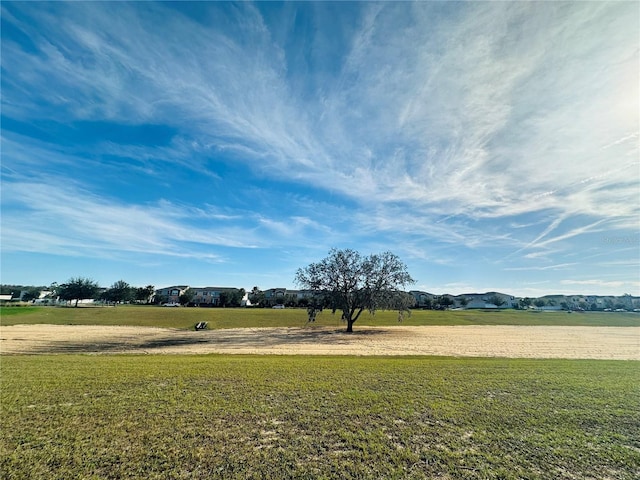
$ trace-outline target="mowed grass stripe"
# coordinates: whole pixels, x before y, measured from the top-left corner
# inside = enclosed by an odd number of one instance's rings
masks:
[[[4,307],[0,309],[1,324],[5,326],[20,324],[55,324],[144,326],[189,329],[201,321],[207,321],[209,329],[255,327],[301,327],[307,324],[306,309],[184,308],[145,306],[119,306],[115,307],[81,307],[77,308],[55,307]],[[569,313],[565,312],[538,312],[511,310],[489,311],[468,310],[454,311],[435,311],[415,310],[399,324],[409,326],[432,325],[528,325],[599,326],[640,326],[640,313],[598,312]],[[374,316],[365,311],[354,326],[384,326],[399,325],[397,311],[378,311]],[[344,325],[339,312],[333,315],[329,309],[318,314],[315,324],[339,327]]]
[[[494,479],[601,478],[632,479],[640,477],[640,371],[638,362],[430,358],[227,356],[19,356],[2,358],[1,470],[5,478],[55,479],[82,478],[365,478],[473,478]]]

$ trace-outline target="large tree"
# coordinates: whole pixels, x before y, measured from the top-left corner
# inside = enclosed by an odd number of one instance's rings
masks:
[[[395,254],[388,252],[363,256],[356,251],[349,249],[332,249],[327,257],[317,263],[313,263],[297,271],[295,282],[303,288],[311,290],[317,295],[326,296],[333,311],[340,310],[347,325],[347,332],[352,332],[354,324],[365,309],[373,313],[378,309],[391,309],[403,304],[404,293],[401,288],[414,282],[405,265]]]
[[[188,306],[193,300],[195,293],[192,289],[188,289],[182,293],[179,297],[179,301],[180,305],[184,306]]]
[[[93,299],[96,295],[99,289],[98,284],[89,278],[78,277],[76,278],[72,278],[67,282],[58,287],[58,296],[63,300],[70,301],[75,300],[75,307],[77,307],[79,300],[86,299]]]
[[[134,295],[134,288],[132,287],[126,282],[122,280],[119,280],[112,285],[105,293],[104,297],[107,301],[112,302],[115,304],[120,303],[124,303],[129,302],[133,299]]]
[[[152,285],[148,285],[145,287],[139,287],[135,289],[135,301],[141,301],[147,304],[150,303],[151,299],[155,292],[155,287]]]
[[[220,293],[218,301],[218,306],[223,307],[240,307],[246,291],[242,288],[240,289],[234,288],[232,289],[228,289]]]
[[[30,302],[34,300],[39,299],[42,289],[38,287],[31,287],[23,294],[22,295],[22,301],[26,302]]]
[[[248,298],[253,306],[257,306],[259,305],[263,307],[265,302],[265,293],[260,290],[258,286],[254,286],[249,293]]]

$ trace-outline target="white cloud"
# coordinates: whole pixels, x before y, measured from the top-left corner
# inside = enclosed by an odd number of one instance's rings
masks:
[[[50,178],[31,183],[25,180],[21,182],[12,181],[3,183],[3,247],[3,251],[27,251],[79,256],[93,255],[105,258],[127,252],[199,258],[223,262],[223,257],[215,253],[216,247],[255,248],[276,241],[271,237],[265,237],[259,226],[253,222],[250,212],[237,212],[230,214],[213,207],[197,208],[161,200],[154,204],[143,205],[127,204],[99,196],[61,178]],[[290,231],[283,231],[281,241],[285,241]]]
[[[576,251],[577,239],[606,230],[611,237],[638,230],[640,204],[628,200],[640,196],[638,64],[638,5],[631,2],[583,3],[476,2],[457,5],[435,2],[354,4],[330,12],[331,5],[287,5],[288,14],[276,22],[260,14],[262,4],[210,4],[211,18],[198,22],[166,4],[52,4],[45,8],[21,5],[33,21],[18,19],[3,5],[3,19],[23,30],[35,46],[35,52],[3,38],[3,114],[31,125],[35,121],[75,122],[103,121],[129,125],[162,124],[176,131],[163,146],[99,141],[90,155],[79,146],[56,147],[3,134],[3,171],[9,175],[4,199],[22,195],[42,224],[3,214],[3,233],[9,245],[48,245],[158,251],[190,254],[183,242],[242,247],[272,245],[295,238],[309,246],[314,236],[326,242],[356,240],[370,244],[395,242],[412,255],[435,263],[454,264],[455,252],[423,253],[445,245],[477,251],[486,248],[505,251],[488,257],[490,262],[511,252],[510,258],[543,259],[553,265],[567,265],[558,256]],[[159,210],[158,204],[129,205],[84,191],[85,185],[47,185],[47,193],[61,202],[78,197],[78,208],[53,207],[26,187],[15,174],[20,165],[58,175],[81,158],[84,166],[99,165],[108,154],[129,158],[133,167],[162,182],[161,164],[191,169],[218,182],[221,178],[207,159],[242,165],[258,177],[303,185],[325,194],[318,213],[302,205],[280,217],[256,214],[243,224],[236,217],[245,213],[217,211],[224,228],[192,227],[189,222],[199,211],[189,206]],[[303,40],[291,37],[296,16],[314,12],[314,29]],[[57,233],[52,217],[59,218],[67,234]],[[347,211],[339,220],[329,218],[343,207]],[[147,238],[134,238],[141,230],[149,232]]]
[[[569,267],[577,266],[578,264],[574,262],[572,263],[567,263],[551,265],[543,266],[516,267],[509,267],[503,269],[506,271],[535,271],[558,270],[565,270]]]
[[[637,207],[621,205],[606,186],[626,180],[628,193],[638,192],[637,161],[621,167],[605,159],[619,156],[618,146],[638,137],[627,132],[638,123],[637,113],[624,106],[637,100],[637,86],[627,92],[627,102],[617,102],[620,82],[637,80],[637,40],[624,3],[604,7],[599,4],[545,5],[544,9],[518,2],[510,5],[474,4],[433,24],[430,5],[379,5],[363,6],[362,22],[353,34],[340,74],[324,89],[321,98],[299,95],[290,81],[285,47],[273,39],[258,12],[247,4],[229,18],[245,38],[231,37],[227,31],[209,29],[179,14],[165,16],[162,30],[151,23],[164,13],[157,4],[144,14],[128,5],[118,5],[117,19],[94,4],[73,9],[64,20],[43,13],[37,16],[51,29],[68,37],[54,46],[34,30],[34,38],[46,54],[45,62],[7,47],[8,61],[18,60],[37,83],[52,82],[59,85],[49,96],[73,89],[68,112],[76,117],[148,122],[158,118],[175,125],[190,124],[192,135],[247,156],[242,160],[265,172],[283,171],[294,179],[336,190],[366,203],[409,202],[438,215],[445,212],[477,217],[509,216],[552,208],[563,214],[609,215],[615,205],[619,214],[637,215]],[[71,43],[88,57],[86,62],[67,52]],[[579,188],[586,179],[598,179],[596,188]],[[168,33],[182,39],[180,44],[167,43]],[[603,159],[601,146],[607,144],[611,152]],[[597,33],[588,28],[590,21],[600,26]],[[414,24],[405,22],[409,12]],[[31,113],[41,108],[34,102]]]
[[[613,287],[617,288],[622,287],[626,287],[628,286],[638,288],[640,287],[640,282],[618,281],[607,281],[599,279],[577,280],[573,280],[567,279],[559,281],[563,285],[583,285],[601,287]]]

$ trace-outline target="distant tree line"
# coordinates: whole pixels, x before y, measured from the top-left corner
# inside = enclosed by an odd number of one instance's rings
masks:
[[[36,287],[32,286],[26,287],[18,285],[0,285],[0,294],[12,294],[12,299],[20,299],[25,302],[30,302],[40,298],[42,292],[48,292],[43,300],[53,301],[57,299],[71,303],[76,307],[81,300],[91,299],[109,304],[136,303],[149,304],[153,299],[155,288],[152,284],[144,287],[134,287],[122,280],[116,282],[108,288],[102,288],[93,280],[83,277],[72,277],[67,282],[60,284],[56,282],[47,287],[43,286]]]
[[[76,277],[56,287],[53,292],[59,299],[71,302],[75,302],[75,307],[81,299],[92,299],[115,305],[123,303],[139,303],[150,304],[156,289],[152,284],[145,287],[134,287],[123,280],[117,281],[108,288],[104,289],[100,288],[96,282],[90,279],[82,277]]]
[[[274,289],[263,291],[256,285],[248,294],[249,305],[256,308],[288,307],[305,308],[316,311],[326,308],[334,310],[341,304],[356,319],[360,307],[352,311],[352,304],[364,305],[363,309],[390,308],[402,312],[412,308],[444,310],[458,306],[465,307],[472,301],[477,303],[477,299],[448,295],[423,295],[419,300],[398,288],[413,281],[406,271],[406,266],[391,252],[365,257],[354,251],[332,249],[328,258],[297,271],[296,282],[307,290],[293,293]],[[71,278],[63,284],[54,283],[48,287],[40,286],[0,285],[0,295],[12,295],[12,300],[33,301],[41,298],[42,292],[48,292],[42,300],[53,302],[59,299],[77,306],[81,300],[90,299],[112,305],[131,303],[146,304],[162,304],[168,302],[168,298],[156,294],[155,286],[135,287],[120,279],[107,288],[102,288],[93,280],[80,276]],[[549,296],[538,298],[512,298],[508,306],[515,309],[554,307],[559,309],[579,311],[628,310],[640,308],[640,299],[627,294],[617,297],[598,296],[587,298],[583,296]],[[240,307],[246,292],[241,288],[230,288],[220,292],[215,303],[206,306],[231,307]],[[196,306],[193,289],[186,289],[177,300],[184,306]],[[503,296],[493,294],[481,299],[486,303],[501,307],[508,303]],[[338,291],[329,287],[336,284],[336,279],[350,279],[351,283],[343,285],[343,289],[352,289],[349,295],[340,295]],[[386,284],[380,280],[391,280]]]

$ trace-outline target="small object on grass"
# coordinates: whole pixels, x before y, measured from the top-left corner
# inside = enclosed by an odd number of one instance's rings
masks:
[[[206,329],[207,327],[207,322],[199,322],[195,325],[195,329],[196,331]]]

